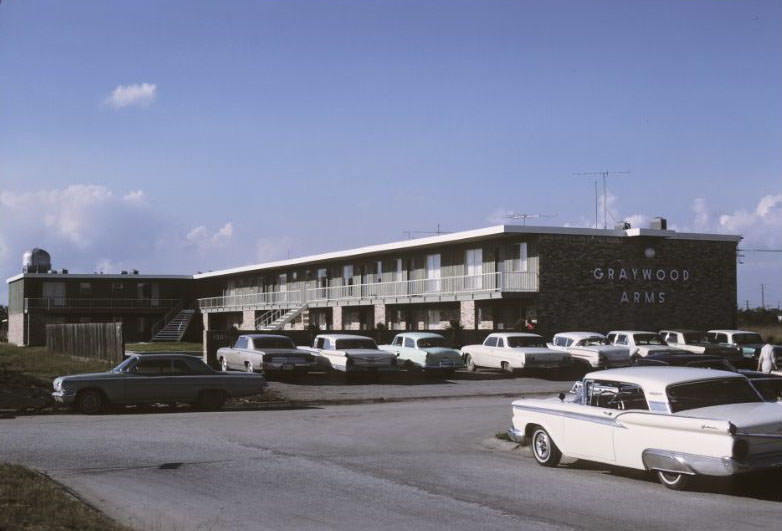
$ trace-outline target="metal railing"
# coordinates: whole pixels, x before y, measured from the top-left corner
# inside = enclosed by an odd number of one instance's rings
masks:
[[[60,297],[44,297],[40,298],[24,298],[24,311],[34,310],[49,311],[60,311],[76,309],[91,310],[130,310],[135,309],[166,310],[183,302],[179,299],[143,298],[139,299],[123,298],[82,298]]]
[[[203,311],[264,306],[296,306],[313,303],[323,303],[364,299],[389,299],[407,297],[445,296],[475,293],[496,292],[536,292],[538,288],[538,276],[536,272],[498,272],[471,275],[437,278],[327,286],[302,289],[291,289],[290,285],[286,291],[257,292],[199,299],[199,308]]]

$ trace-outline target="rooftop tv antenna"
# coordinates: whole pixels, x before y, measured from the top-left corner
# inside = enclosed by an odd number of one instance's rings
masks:
[[[603,213],[604,229],[607,229],[607,219],[608,215],[607,206],[607,177],[610,175],[630,175],[631,171],[610,171],[588,172],[581,172],[575,173],[572,175],[585,176],[602,177],[603,193]],[[598,228],[598,188],[597,179],[595,179],[595,228]]]
[[[435,231],[406,230],[401,232],[406,235],[408,239],[412,239],[416,235],[432,235],[451,234],[447,231],[442,231],[440,228],[440,224],[438,223]]]
[[[512,212],[502,217],[502,218],[517,220],[521,219],[525,226],[527,219],[531,219],[546,218],[556,217],[556,214],[525,213],[516,213]]]

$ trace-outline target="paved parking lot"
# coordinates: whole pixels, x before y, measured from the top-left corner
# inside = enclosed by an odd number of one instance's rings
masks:
[[[358,529],[474,530],[606,528],[611,529],[777,529],[782,512],[779,474],[742,482],[733,494],[724,484],[710,485],[699,491],[679,493],[667,490],[644,475],[576,461],[553,470],[538,466],[525,450],[513,450],[491,437],[510,422],[509,398],[488,398],[416,400],[396,403],[313,407],[274,411],[184,412],[136,414],[31,416],[0,420],[0,459],[41,468],[111,515],[138,529]]]

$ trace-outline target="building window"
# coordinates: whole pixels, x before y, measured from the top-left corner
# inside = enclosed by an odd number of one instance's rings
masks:
[[[427,291],[440,291],[440,270],[441,258],[440,254],[432,254],[426,256],[426,267]]]
[[[124,283],[122,282],[112,282],[112,292],[115,293],[120,293],[124,291]]]
[[[526,241],[521,243],[515,244],[513,245],[512,272],[525,272],[528,270],[527,249],[527,245]]]
[[[352,285],[353,283],[354,270],[353,265],[343,265],[343,280],[345,285]]]
[[[284,292],[282,291],[287,291],[287,274],[279,274],[278,279],[278,281],[279,291]]]
[[[470,249],[465,252],[465,270],[467,278],[465,280],[465,287],[476,289],[482,287],[483,262],[482,249],[478,248],[476,249]]]
[[[92,286],[90,282],[80,282],[79,287],[79,291],[80,295],[84,296],[88,296],[91,295],[92,291]]]

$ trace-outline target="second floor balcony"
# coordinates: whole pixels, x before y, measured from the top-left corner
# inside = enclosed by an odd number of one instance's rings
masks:
[[[103,298],[73,297],[43,297],[39,298],[24,298],[24,312],[35,311],[60,312],[79,311],[105,312],[138,311],[162,312],[182,304],[182,300],[178,299],[143,298]]]
[[[538,272],[496,272],[477,275],[418,279],[397,281],[345,284],[284,289],[276,291],[252,292],[199,299],[199,309],[204,312],[235,311],[246,309],[289,308],[306,304],[310,306],[325,306],[337,304],[367,304],[375,302],[404,303],[423,301],[456,300],[463,298],[475,298],[499,296],[503,293],[526,292],[538,292]]]

